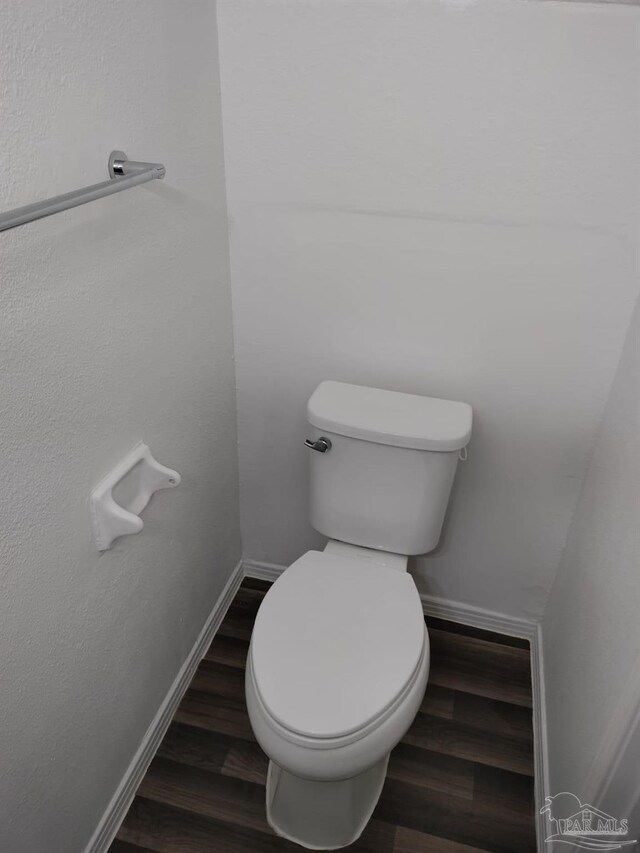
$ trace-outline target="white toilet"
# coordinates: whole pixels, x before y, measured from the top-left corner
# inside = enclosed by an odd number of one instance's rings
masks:
[[[246,692],[249,717],[258,742],[270,759],[266,801],[268,822],[278,834],[308,848],[322,850],[341,848],[357,840],[365,827],[381,794],[390,752],[407,731],[421,703],[429,672],[429,642],[419,595],[407,568],[408,556],[431,551],[438,542],[459,456],[471,437],[472,409],[466,404],[328,381],[321,383],[308,402],[308,418],[311,428],[311,524],[330,539],[324,551],[308,551],[282,574],[267,593],[257,615],[247,661]]]

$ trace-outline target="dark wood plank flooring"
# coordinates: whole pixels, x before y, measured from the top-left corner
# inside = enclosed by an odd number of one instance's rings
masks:
[[[432,655],[429,683],[423,704],[407,735],[392,753],[383,793],[366,832],[349,850],[371,853],[524,853],[535,850],[533,787],[533,748],[529,649],[526,641],[428,618]],[[244,667],[253,622],[268,583],[246,578],[172,722],[109,852],[116,853],[294,853],[303,849],[274,835],[266,822],[264,804],[267,759],[253,737],[244,701]]]

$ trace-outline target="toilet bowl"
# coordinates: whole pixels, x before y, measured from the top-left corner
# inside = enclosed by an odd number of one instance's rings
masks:
[[[429,642],[419,597],[411,575],[375,562],[377,553],[355,548],[348,556],[332,552],[331,542],[328,551],[307,553],[288,568],[267,593],[256,620],[246,668],[247,709],[256,738],[270,760],[267,787],[267,818],[276,833],[311,849],[337,849],[356,841],[367,823],[382,791],[389,753],[409,728],[425,693],[429,667]]]
[[[372,814],[383,787],[390,752],[405,734],[421,704],[429,672],[429,641],[418,591],[407,569],[408,555],[430,552],[438,542],[460,453],[470,439],[472,411],[468,404],[333,382],[322,382],[308,402],[307,415],[312,435],[304,442],[310,450],[310,515],[313,526],[330,540],[323,552],[309,551],[287,568],[266,594],[255,620],[246,668],[246,694],[249,717],[256,738],[269,758],[266,797],[267,819],[276,833],[309,849],[326,850],[347,846],[359,837]]]

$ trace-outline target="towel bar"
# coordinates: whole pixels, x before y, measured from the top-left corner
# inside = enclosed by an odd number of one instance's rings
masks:
[[[44,217],[49,216],[155,179],[162,179],[165,175],[165,168],[163,164],[134,161],[129,160],[122,151],[113,151],[109,157],[108,166],[110,176],[109,180],[25,206],[0,214],[0,231],[4,231]]]

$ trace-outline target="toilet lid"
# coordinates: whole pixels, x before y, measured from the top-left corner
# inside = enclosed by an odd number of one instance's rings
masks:
[[[397,698],[410,681],[420,662],[424,644],[425,626],[421,604],[413,579],[409,574],[356,559],[310,551],[294,563],[284,572],[267,593],[257,615],[252,635],[251,658],[255,683],[261,698],[271,716],[290,731],[316,738],[340,737],[357,731],[380,716]]]

